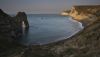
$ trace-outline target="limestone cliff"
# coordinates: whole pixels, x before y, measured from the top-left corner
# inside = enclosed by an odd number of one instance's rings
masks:
[[[0,55],[3,53],[1,52],[4,52],[10,49],[11,49],[11,48],[16,46],[16,43],[15,43],[17,39],[21,37],[22,35],[22,30],[23,32],[22,27],[22,22],[24,22],[27,29],[29,26],[29,24],[28,23],[26,14],[24,12],[20,12],[14,17],[12,17],[4,12],[0,9]],[[0,56],[0,57],[3,57],[1,56]]]
[[[26,16],[25,12],[18,12],[16,16],[14,17],[16,20],[18,24],[19,22],[19,27],[20,25],[20,24],[25,23],[22,25],[25,25],[25,28],[29,28],[29,24],[27,18],[27,14]],[[21,21],[19,21],[19,20],[20,20]],[[22,27],[23,26],[21,26],[21,27]]]
[[[83,22],[85,25],[89,25],[87,24],[90,23],[96,20],[97,19],[96,16],[99,15],[100,15],[100,14],[97,13],[100,13],[100,5],[89,5],[91,6],[87,5],[83,5],[85,6],[73,6],[70,13],[68,14],[72,17],[74,18],[72,19],[76,19],[75,20]]]
[[[1,35],[0,36],[4,36],[12,38],[16,37],[15,38],[18,36],[19,36],[20,33],[22,33],[22,27],[23,29],[22,24],[23,26],[22,22],[24,22],[24,24],[26,27],[24,28],[29,28],[29,26],[26,14],[23,12],[19,12],[15,17],[11,17],[11,16],[5,13],[0,9],[0,33]]]

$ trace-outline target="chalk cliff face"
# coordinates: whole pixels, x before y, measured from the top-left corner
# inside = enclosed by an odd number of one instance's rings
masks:
[[[74,18],[72,19],[76,19],[75,20],[83,22],[86,26],[87,23],[87,26],[89,22],[90,23],[96,20],[96,18],[97,20],[96,15],[100,15],[98,14],[100,11],[100,5],[92,5],[90,6],[73,6],[70,13],[68,14],[72,17]]]

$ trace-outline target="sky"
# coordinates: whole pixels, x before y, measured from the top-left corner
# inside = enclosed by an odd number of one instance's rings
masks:
[[[55,14],[59,13],[64,10],[66,9],[67,10],[71,9],[72,6],[77,5],[100,5],[100,0],[0,0],[0,9],[2,9],[6,12],[10,14],[15,14],[16,12],[23,11],[27,13],[28,14]]]

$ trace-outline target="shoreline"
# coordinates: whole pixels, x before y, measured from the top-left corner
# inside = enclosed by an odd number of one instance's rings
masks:
[[[76,23],[76,22],[79,23],[80,29],[81,30],[78,30],[70,35],[69,36],[61,37],[60,38],[46,43],[47,42],[43,43],[38,43],[28,44],[22,43],[23,45],[30,46],[35,45],[33,46],[38,45],[47,45],[51,43],[59,42],[63,40],[65,40],[73,36],[79,32],[80,31],[84,29],[84,27],[83,27],[81,22],[75,21],[77,20],[71,19],[73,18],[69,16],[68,19],[69,20]]]
[[[82,29],[79,31],[68,37],[64,37],[64,39],[51,42],[46,44],[42,44],[38,45],[39,44],[33,45],[29,45],[32,46],[43,46],[54,45],[62,43],[62,44],[66,41],[70,40],[74,37],[81,33],[83,32],[81,31],[83,31],[90,25],[86,26],[88,25],[85,25],[85,23],[76,19],[75,19],[71,16],[68,17],[72,18],[68,20],[72,20],[72,21],[80,23],[80,25]]]
[[[51,46],[51,44],[61,42],[66,40],[74,36],[84,29],[84,26],[83,28],[82,23],[76,20],[72,19],[71,15],[70,17],[69,15],[69,20],[71,20],[73,22],[78,22],[80,24],[81,30],[75,32],[71,35],[67,37],[62,37],[59,39],[48,43],[44,43],[40,44],[42,43],[38,44],[40,43],[28,45],[26,46],[36,46],[34,45],[38,46],[37,45],[41,46],[48,45],[50,44]]]

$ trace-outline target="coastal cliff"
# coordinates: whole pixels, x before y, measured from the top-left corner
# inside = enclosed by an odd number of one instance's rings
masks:
[[[19,47],[17,46],[18,44],[17,43],[17,39],[21,37],[23,32],[22,22],[24,22],[25,23],[25,25],[26,26],[25,29],[28,29],[29,28],[29,24],[28,23],[26,14],[24,12],[20,12],[15,17],[12,17],[4,12],[0,9],[0,57],[3,57],[3,54],[2,54],[4,52],[4,55],[7,52],[9,53],[8,51],[10,51],[11,52],[11,49],[13,51],[12,49]],[[2,55],[2,56],[1,56]],[[5,57],[6,57],[6,56]]]
[[[88,26],[88,25],[93,22],[98,18],[95,16],[100,15],[97,13],[100,13],[100,5],[82,5],[84,6],[81,5],[79,6],[73,6],[69,14],[71,17],[74,17],[72,18],[83,23],[84,25]]]
[[[5,13],[0,9],[0,33],[1,35],[0,36],[3,36],[9,38],[16,38],[22,35],[19,34],[22,34],[22,29],[23,29],[22,25],[24,25],[22,23],[24,22],[25,27],[25,29],[30,27],[29,26],[26,14],[23,12],[19,12],[15,17],[11,17],[11,16]]]

